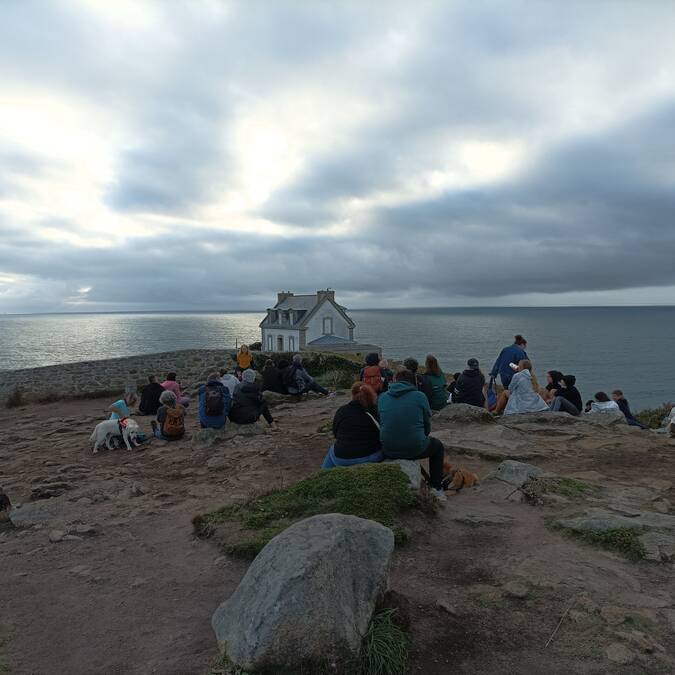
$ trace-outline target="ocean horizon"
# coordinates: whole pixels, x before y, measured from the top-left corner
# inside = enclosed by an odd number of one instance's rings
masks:
[[[435,354],[447,374],[462,370],[469,357],[479,358],[483,372],[489,371],[500,349],[511,342],[517,332],[527,337],[535,372],[543,383],[546,370],[556,369],[576,376],[583,396],[590,399],[597,390],[622,389],[636,409],[657,405],[675,398],[675,305],[640,305],[634,306],[502,307],[432,307],[360,309],[348,310],[356,324],[356,340],[382,346],[384,356],[399,360],[411,355],[422,362],[427,353]],[[232,311],[201,310],[187,311],[78,312],[0,315],[0,371],[193,348],[227,349],[243,342],[260,341],[259,323],[264,317],[264,311]]]

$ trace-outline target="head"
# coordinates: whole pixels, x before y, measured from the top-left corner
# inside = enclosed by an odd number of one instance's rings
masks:
[[[384,359],[383,359],[379,361],[379,367],[385,369],[389,369],[389,365],[388,360]]]
[[[564,375],[562,379],[563,384],[567,388],[571,388],[575,386],[576,382],[576,377],[573,375]]]
[[[254,383],[256,379],[256,375],[255,371],[251,369],[246,369],[242,374],[242,381],[246,383]]]
[[[149,384],[153,384],[156,382],[156,378],[155,375],[149,375],[148,378],[148,382]]]
[[[624,398],[624,394],[623,394],[622,390],[617,389],[612,392],[612,398],[615,402],[620,400]]]
[[[526,349],[527,345],[527,341],[522,335],[518,334],[519,335],[514,336],[514,343],[523,349]]]
[[[271,359],[267,359],[264,366],[265,369],[273,368],[274,367],[274,363]]]
[[[591,410],[593,402],[592,400],[588,400],[585,404],[585,411],[588,412]]]
[[[425,370],[433,375],[438,375],[443,374],[437,359],[434,355],[428,354],[425,360]]]
[[[479,366],[479,361],[475,358],[469,358],[467,362],[467,366],[469,370],[473,370],[477,371],[480,369]]]
[[[160,396],[159,400],[161,404],[171,408],[176,407],[177,399],[175,393],[166,389]]]
[[[553,384],[559,384],[562,380],[563,376],[562,372],[556,370],[552,370],[547,372],[547,379],[548,383]]]
[[[249,347],[247,344],[243,344],[240,346],[239,353],[244,354],[249,353]]]
[[[408,369],[404,369],[397,372],[394,378],[396,382],[402,382],[410,384],[413,386],[416,386],[416,382],[415,373]]]
[[[295,354],[292,359],[293,365],[302,366],[302,358],[300,354]]]
[[[351,389],[352,400],[357,402],[364,408],[371,408],[375,406],[377,402],[377,395],[373,389],[367,384],[360,382],[355,382]]]
[[[176,376],[177,378],[176,372],[172,372],[174,371],[167,373],[166,380],[169,381],[176,381]]]
[[[518,372],[521,372],[526,370],[531,371],[532,369],[532,364],[530,360],[528,359],[523,359],[519,361],[518,366]]]
[[[227,369],[223,368],[220,368],[219,370],[219,374],[221,378],[227,374]]]
[[[218,381],[219,379],[219,375],[218,373],[214,371],[209,374],[207,380],[210,381]]]
[[[459,378],[461,374],[460,372],[457,372],[453,374],[453,380],[456,382]]]
[[[598,392],[594,394],[595,401],[600,402],[609,402],[610,399],[609,399],[608,395],[604,392]]]
[[[416,359],[409,357],[404,360],[403,363],[404,369],[409,371],[413,373],[413,374],[417,372],[419,365]]]

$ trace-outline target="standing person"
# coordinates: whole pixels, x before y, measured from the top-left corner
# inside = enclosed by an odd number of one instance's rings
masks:
[[[332,425],[335,442],[329,449],[321,468],[332,468],[336,466],[349,466],[357,464],[380,462],[384,459],[381,446],[379,419],[377,409],[377,395],[370,386],[362,382],[355,382],[351,389],[352,400],[338,409],[335,414]]]
[[[382,372],[384,379],[384,390],[388,389],[389,385],[393,382],[394,373],[389,366],[388,360],[382,359],[379,363],[380,368]]]
[[[371,353],[366,356],[365,365],[360,372],[359,379],[370,387],[378,396],[385,388],[385,378],[379,363],[379,354],[375,353]]]
[[[252,424],[258,421],[261,414],[271,427],[274,421],[267,404],[263,399],[261,387],[256,383],[256,372],[251,369],[247,369],[242,374],[242,381],[235,394],[229,413],[229,420],[237,424]]]
[[[190,401],[189,397],[182,394],[180,385],[176,379],[177,375],[174,371],[167,373],[166,380],[160,384],[165,390],[172,391],[176,395],[177,401],[179,404],[187,408]]]
[[[253,363],[253,356],[251,353],[247,344],[242,344],[237,354],[236,361],[237,359],[237,366],[236,371],[239,376],[245,369],[254,368]]]
[[[621,410],[618,404],[614,401],[612,401],[606,393],[601,391],[596,393],[594,396],[595,400],[590,402],[591,404],[588,414],[607,413],[620,413]]]
[[[425,362],[425,373],[424,378],[426,381],[430,406],[433,411],[438,411],[442,409],[447,405],[448,395],[446,378],[440,366],[436,357],[432,355],[427,355]]]
[[[444,453],[444,446],[440,440],[431,436],[431,411],[427,397],[417,389],[415,374],[407,369],[395,374],[395,380],[387,392],[383,393],[378,400],[378,409],[381,427],[380,436],[384,456],[391,459],[403,459],[418,460],[424,458],[429,458],[429,470],[432,487],[432,494],[440,501],[446,501],[446,496],[442,489]]]
[[[499,375],[504,389],[508,389],[511,380],[514,375],[514,370],[508,365],[512,363],[517,366],[520,361],[528,358],[525,350],[527,346],[527,340],[519,334],[514,337],[514,343],[502,349],[490,373],[490,378],[495,378]]]
[[[157,412],[157,421],[153,420],[151,424],[154,436],[160,439],[172,441],[181,439],[184,435],[185,431],[184,423],[185,413],[185,408],[177,402],[175,394],[172,391],[166,390],[161,393],[160,400],[161,405]]]
[[[230,394],[230,398],[233,399],[238,387],[239,387],[240,383],[239,379],[235,376],[227,372],[227,369],[221,368],[219,372],[220,376],[219,380],[228,390]]]
[[[519,362],[518,369],[511,381],[508,389],[501,393],[494,413],[498,414],[503,410],[505,415],[524,413],[550,411],[549,407],[533,386],[531,369],[532,365],[528,359],[524,359]]]
[[[411,357],[404,359],[403,368],[413,373],[415,380],[415,385],[419,391],[425,394],[430,401],[431,397],[430,384],[418,372],[419,365],[417,360]]]
[[[554,392],[554,396],[549,404],[552,411],[556,412],[561,411],[574,416],[579,416],[583,409],[583,405],[581,395],[579,391],[576,387],[576,377],[573,375],[563,375],[561,383],[561,387]]]
[[[485,378],[480,369],[478,360],[474,358],[470,358],[467,362],[467,368],[459,375],[454,387],[453,403],[463,403],[477,407],[485,407],[485,402],[484,388],[485,382]]]
[[[219,429],[225,426],[231,405],[231,398],[228,389],[220,382],[218,373],[211,373],[208,377],[206,384],[201,386],[199,390],[199,417],[201,428],[212,428]]]
[[[612,392],[612,399],[618,406],[621,411],[624,415],[628,424],[628,425],[638,427],[644,430],[649,428],[648,427],[635,418],[630,408],[629,403],[625,398],[622,390],[617,389]]]
[[[281,369],[277,368],[271,359],[267,359],[267,360],[262,371],[263,384],[262,385],[262,391],[270,391],[281,394],[285,394],[286,392],[283,385]]]
[[[284,383],[289,394],[294,395],[300,395],[312,391],[328,396],[330,392],[317,383],[307,372],[302,363],[302,357],[298,354],[293,356],[292,364],[284,372],[283,377]]]
[[[142,389],[141,398],[138,408],[140,415],[156,415],[161,404],[160,401],[161,394],[165,391],[161,384],[157,383],[154,375],[148,375],[148,384]]]

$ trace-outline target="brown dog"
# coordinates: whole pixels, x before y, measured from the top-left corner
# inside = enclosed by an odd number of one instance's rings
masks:
[[[478,484],[479,480],[477,474],[461,468],[454,469],[450,463],[445,460],[443,467],[444,475],[447,477],[451,477],[451,481],[447,489],[458,492],[464,487],[472,487]]]

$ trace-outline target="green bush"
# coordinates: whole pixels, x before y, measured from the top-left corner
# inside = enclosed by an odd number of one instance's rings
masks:
[[[393,620],[393,616],[396,610],[388,609],[373,615],[366,634],[363,639],[361,651],[357,668],[358,675],[404,675],[406,671],[408,652],[408,642],[406,634]]]
[[[668,416],[675,404],[671,402],[667,402],[656,408],[642,410],[634,415],[641,422],[650,428],[656,429],[661,427],[663,419]]]
[[[316,352],[302,352],[303,364],[308,373],[314,377],[320,376],[332,371],[339,371],[354,374],[360,372],[361,364],[342,356],[330,353]],[[283,361],[290,364],[295,353],[285,352],[273,352],[271,353],[264,353],[254,354],[254,363],[257,370],[262,370],[267,360],[271,359],[277,367]]]

